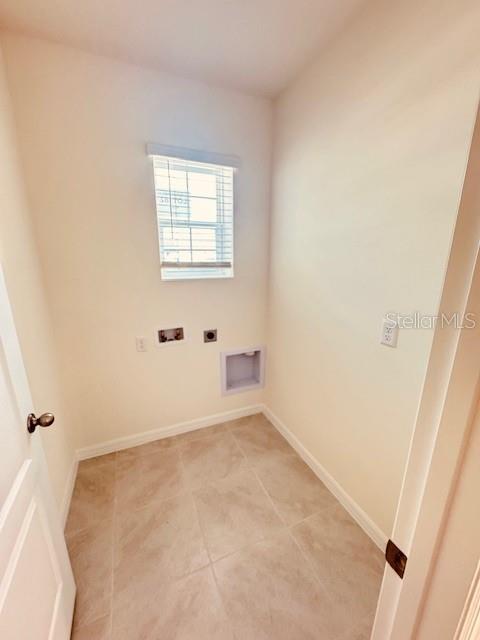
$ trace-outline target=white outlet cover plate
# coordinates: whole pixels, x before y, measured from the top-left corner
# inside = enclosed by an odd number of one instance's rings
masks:
[[[384,318],[382,322],[382,328],[380,342],[382,344],[393,348],[397,348],[398,336],[398,331],[399,329],[398,324],[391,320]]]
[[[142,336],[138,336],[137,338],[136,336],[136,348],[137,352],[146,352],[147,350],[147,343],[146,338]]]

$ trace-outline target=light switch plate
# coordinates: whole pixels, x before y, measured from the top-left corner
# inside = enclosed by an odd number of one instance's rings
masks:
[[[147,342],[145,337],[139,336],[137,337],[136,338],[136,350],[139,352],[146,352],[147,350]]]
[[[382,322],[382,329],[380,343],[389,347],[396,348],[398,339],[398,324],[392,320],[384,318]]]

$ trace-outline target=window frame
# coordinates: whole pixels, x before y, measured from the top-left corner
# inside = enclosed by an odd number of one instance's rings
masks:
[[[235,156],[158,144],[147,144],[147,155],[150,157],[154,190],[154,206],[155,206],[160,268],[162,281],[184,281],[230,279],[234,278],[235,232],[236,204],[236,177],[240,164],[239,158]],[[162,229],[164,229],[160,223],[157,205],[157,195],[155,179],[155,168],[154,164],[155,156],[159,156],[169,159],[225,167],[232,170],[232,180],[231,261],[223,266],[221,260],[215,268],[209,265],[203,268],[192,262],[192,267],[188,267],[189,263],[176,263],[183,266],[166,266],[169,262],[164,260],[162,254]],[[180,221],[175,221],[175,226],[191,229],[212,229],[217,232],[222,223],[206,221]],[[217,176],[216,195],[217,205],[218,207],[218,195],[222,180]]]

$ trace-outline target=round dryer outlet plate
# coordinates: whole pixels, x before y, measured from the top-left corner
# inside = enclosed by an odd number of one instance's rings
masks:
[[[215,329],[210,329],[208,330],[204,330],[203,334],[205,343],[212,342],[216,342],[217,340],[217,330]]]

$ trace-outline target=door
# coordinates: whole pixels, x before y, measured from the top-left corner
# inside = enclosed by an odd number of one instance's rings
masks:
[[[401,578],[390,565],[386,566],[371,640],[412,640],[417,637],[426,596],[448,511],[451,496],[472,427],[480,385],[480,180],[480,115],[477,113],[463,189],[438,313],[449,319],[456,314],[461,329],[451,323],[444,327],[437,323],[409,454],[392,535],[393,542],[408,557],[404,574]],[[474,320],[474,326],[465,320],[469,318]]]
[[[442,528],[441,537],[427,589],[416,636],[416,640],[442,639],[473,640],[473,630],[476,624],[480,632],[480,552],[479,548],[480,532],[480,501],[478,495],[480,484],[480,404],[477,404],[476,414],[464,454],[456,476],[456,482],[450,498],[446,520]],[[467,598],[471,607],[466,608],[462,633],[454,635]],[[471,598],[467,597],[471,590]]]
[[[75,586],[58,512],[50,489],[38,426],[32,435],[27,432],[27,417],[33,410],[32,401],[3,275],[0,267],[0,639],[5,640],[68,640],[70,633],[75,594]]]
[[[454,640],[480,640],[480,562],[479,560],[476,570],[461,618],[455,635]]]

